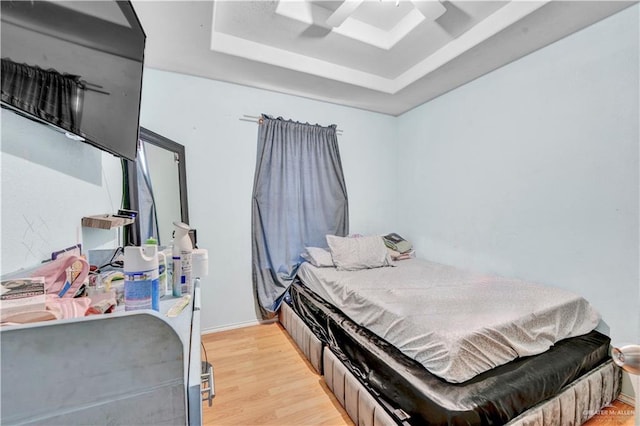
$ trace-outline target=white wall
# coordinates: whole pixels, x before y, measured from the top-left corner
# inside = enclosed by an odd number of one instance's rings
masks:
[[[203,283],[202,330],[207,331],[255,322],[257,318],[253,297],[251,273],[251,201],[255,162],[258,124],[239,120],[244,114],[257,116],[261,113],[325,125],[335,124],[345,132],[338,137],[349,199],[351,233],[378,233],[388,231],[396,220],[395,200],[395,126],[393,117],[231,84],[145,68],[140,125],[184,145],[186,156],[190,225],[197,229],[199,246],[209,250],[210,275]]]
[[[210,276],[204,283],[202,324],[205,331],[252,323],[256,318],[251,282],[250,216],[257,125],[239,120],[244,114],[258,115],[262,112],[300,121],[335,123],[345,131],[339,138],[350,203],[351,232],[376,233],[396,230],[414,242],[420,256],[465,267],[520,277],[574,290],[592,302],[602,313],[615,342],[638,342],[638,54],[638,5],[485,76],[397,118],[226,83],[146,68],[145,72],[140,125],[185,145],[191,225],[198,229],[200,246],[210,249]]]
[[[102,230],[81,227],[81,218],[85,216],[117,212],[121,202],[122,186],[122,173],[119,159],[90,145],[66,138],[62,133],[3,109],[1,113],[2,130],[1,177],[1,274],[10,273],[20,269],[32,267],[51,257],[51,253],[79,243],[83,244],[83,251],[98,248],[114,248],[118,246],[118,234],[116,230]]]
[[[639,315],[639,211],[638,207],[639,183],[639,53],[638,9],[637,5],[491,73],[401,116],[398,120],[399,210],[398,231],[413,240],[420,256],[460,266],[529,279],[573,290],[587,298],[602,314],[610,328],[614,344],[640,342]]]

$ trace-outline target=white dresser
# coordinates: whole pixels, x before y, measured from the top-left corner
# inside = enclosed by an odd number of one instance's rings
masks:
[[[191,303],[177,317],[169,318],[165,314],[178,299],[172,298],[161,300],[159,312],[149,310],[130,312],[120,311],[110,314],[16,326],[4,327],[0,330],[1,347],[1,411],[0,424],[85,425],[89,424],[128,425],[200,425],[202,420],[200,338],[200,288],[196,279]]]

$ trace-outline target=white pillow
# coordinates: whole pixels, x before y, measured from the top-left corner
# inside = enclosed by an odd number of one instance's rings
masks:
[[[305,247],[305,252],[301,254],[302,257],[313,265],[317,267],[334,267],[334,265],[331,254],[329,251],[323,248],[315,247]]]
[[[351,271],[389,266],[391,266],[391,262],[386,245],[385,245],[382,237],[378,236],[373,236],[352,238],[327,235],[326,239],[330,249],[334,264],[338,270]]]

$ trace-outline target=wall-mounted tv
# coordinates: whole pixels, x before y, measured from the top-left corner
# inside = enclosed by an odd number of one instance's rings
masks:
[[[146,36],[130,2],[102,0],[94,1],[3,1],[1,7],[2,107],[10,109],[29,118],[49,124],[73,138],[84,141],[120,157],[135,160],[137,147],[144,50]]]

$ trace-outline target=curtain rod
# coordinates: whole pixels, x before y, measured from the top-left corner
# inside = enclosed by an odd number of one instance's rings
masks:
[[[254,116],[244,114],[241,118],[238,119],[242,121],[252,122],[260,124],[264,123],[263,122],[263,118],[259,116]],[[336,129],[336,134],[340,135],[344,132],[340,129]]]

